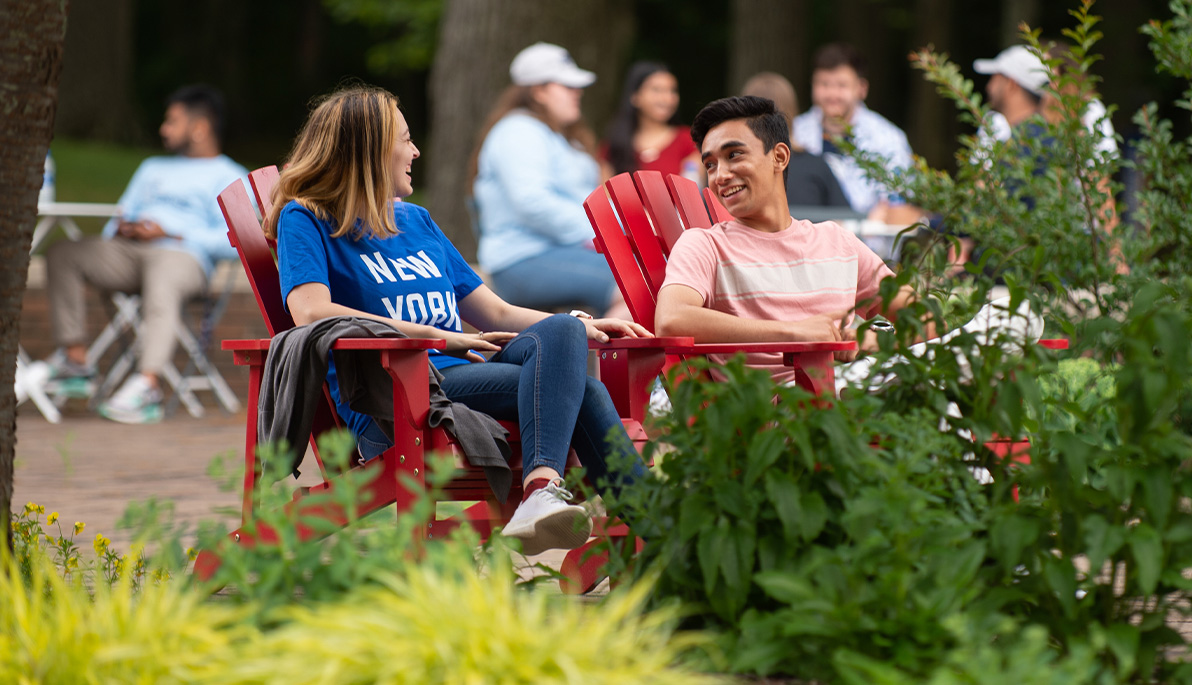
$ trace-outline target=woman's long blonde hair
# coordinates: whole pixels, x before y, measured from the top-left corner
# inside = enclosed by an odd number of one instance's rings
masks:
[[[323,220],[334,224],[333,238],[350,233],[384,237],[398,234],[393,214],[394,174],[389,161],[398,136],[398,98],[384,89],[370,86],[353,86],[330,94],[315,107],[297,138],[273,194],[273,206],[265,222],[265,236],[276,239],[279,213],[290,200],[294,200]]]

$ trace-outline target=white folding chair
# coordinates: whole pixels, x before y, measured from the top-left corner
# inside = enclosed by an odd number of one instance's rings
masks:
[[[187,324],[184,315],[174,331],[179,345],[186,353],[189,361],[181,373],[171,361],[162,370],[162,378],[175,392],[166,405],[167,413],[172,412],[180,402],[192,417],[198,418],[204,415],[203,405],[196,395],[197,391],[211,391],[223,409],[229,413],[239,412],[240,402],[225,380],[206,354],[214,329],[226,309],[237,275],[236,269],[221,263],[213,273],[213,279],[222,277],[222,287],[209,289],[203,297],[204,310],[198,336]],[[142,324],[140,295],[117,292],[112,294],[114,309],[112,318],[88,349],[87,362],[94,367],[113,345],[130,334],[132,339],[119,354],[90,401],[93,409],[105,398],[109,396],[134,368],[139,353]]]

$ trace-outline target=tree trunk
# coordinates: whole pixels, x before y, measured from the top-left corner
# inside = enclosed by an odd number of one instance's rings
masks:
[[[438,225],[468,259],[474,259],[476,244],[467,207],[471,191],[467,177],[468,164],[480,128],[497,95],[509,84],[508,65],[520,49],[541,40],[567,47],[579,66],[598,73],[598,81],[586,91],[583,105],[590,122],[601,123],[616,105],[623,67],[635,31],[632,0],[448,0],[441,20],[439,44],[431,71],[429,88],[431,133],[425,165],[428,180],[427,205]]]
[[[731,11],[731,29],[727,94],[737,94],[749,77],[761,71],[777,72],[801,87],[807,72],[808,56],[806,52],[808,19],[808,0],[733,0]],[[809,106],[809,94],[805,90],[797,92],[801,112]]]
[[[11,548],[10,519],[16,434],[15,363],[19,338],[20,313],[26,281],[32,235],[37,213],[37,198],[42,183],[44,160],[52,135],[63,50],[68,0],[0,0],[0,198],[0,262],[5,266],[0,271],[0,528],[3,532],[3,544]]]
[[[74,9],[66,40],[55,132],[62,136],[117,142],[131,142],[139,138],[139,122],[135,114],[132,89],[134,36],[134,13],[132,0],[89,0],[78,3]]]
[[[922,77],[922,72],[915,71],[912,77],[911,98],[909,103],[907,120],[910,124],[906,133],[915,153],[925,158],[932,167],[939,168],[951,165],[953,161],[952,151],[956,148],[957,124],[951,105],[938,95],[935,86]],[[951,0],[915,0],[915,15],[917,19],[913,42],[914,49],[932,45],[936,51],[951,52]]]

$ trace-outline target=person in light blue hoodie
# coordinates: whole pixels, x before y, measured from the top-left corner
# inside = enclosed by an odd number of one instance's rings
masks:
[[[502,94],[487,121],[472,163],[473,195],[478,214],[480,266],[489,273],[495,292],[510,304],[546,310],[577,304],[598,314],[628,318],[628,312],[606,260],[592,248],[594,233],[581,203],[601,183],[601,172],[595,157],[595,137],[583,121],[580,106],[583,89],[595,81],[595,74],[579,68],[564,47],[539,42],[521,51],[510,64],[511,86]]]
[[[165,118],[158,131],[169,156],[150,157],[139,166],[119,201],[121,213],[105,226],[102,237],[56,243],[47,254],[47,290],[53,335],[61,350],[50,360],[53,376],[60,379],[89,379],[95,372],[87,363],[85,284],[103,291],[139,292],[142,299],[141,353],[138,371],[107,401],[98,408],[103,417],[126,423],[150,423],[162,417],[159,374],[172,358],[176,344],[175,332],[185,300],[204,293],[216,260],[236,259],[216,197],[228,184],[247,175],[246,169],[221,153],[225,107],[221,94],[209,86],[193,85],[179,89],[168,98]]]

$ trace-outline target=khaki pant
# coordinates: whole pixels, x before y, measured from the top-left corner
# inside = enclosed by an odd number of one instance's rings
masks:
[[[172,358],[176,343],[175,332],[185,301],[203,294],[207,287],[207,277],[199,261],[190,254],[179,250],[167,249],[121,238],[110,239],[89,238],[78,241],[61,241],[52,246],[47,255],[47,291],[53,335],[57,344],[63,346],[87,343],[85,307],[85,283],[105,292],[140,293],[142,302],[142,352],[139,367],[143,373],[158,374]]]

